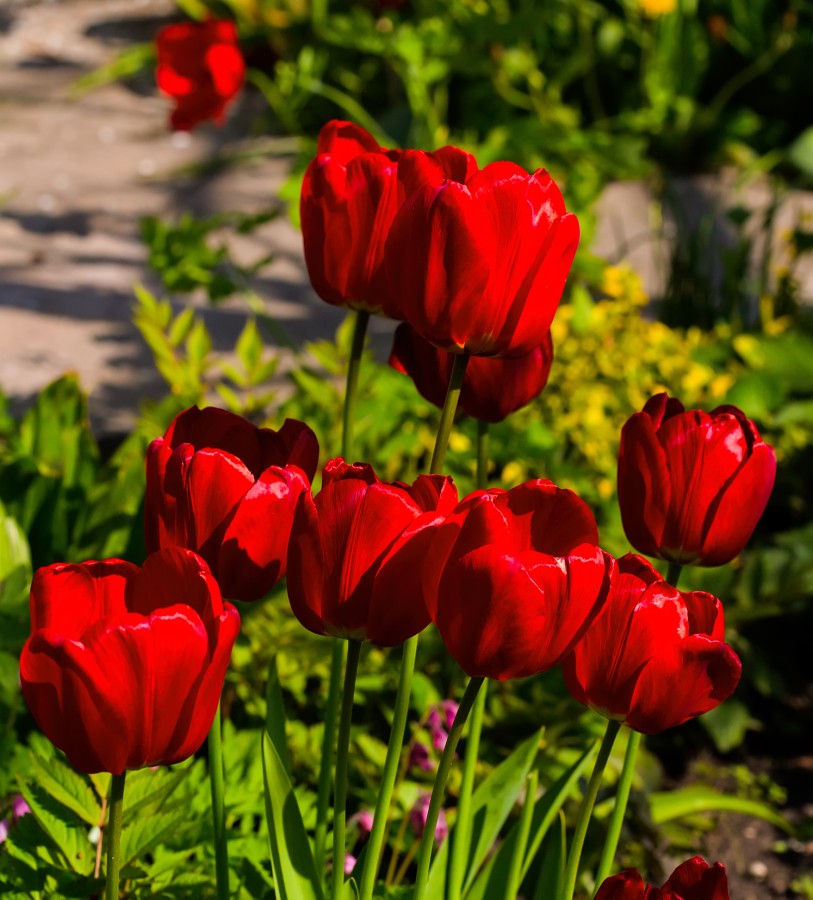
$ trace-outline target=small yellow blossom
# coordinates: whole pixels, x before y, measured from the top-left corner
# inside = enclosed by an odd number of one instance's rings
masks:
[[[677,0],[639,0],[639,5],[644,14],[648,17],[655,18],[673,12],[677,6]]]

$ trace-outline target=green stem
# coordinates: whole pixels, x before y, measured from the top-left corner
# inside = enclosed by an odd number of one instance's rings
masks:
[[[468,859],[471,836],[471,802],[487,692],[487,686],[484,682],[483,688],[478,692],[473,708],[466,745],[462,780],[458,802],[456,822],[452,838],[447,900],[460,900],[466,864]]]
[[[609,874],[614,860],[627,807],[638,751],[642,736],[639,732],[631,731],[629,738],[624,763],[617,789],[615,803],[609,824],[608,830],[596,875],[595,886],[596,891]]]
[[[386,758],[382,774],[374,816],[373,828],[367,846],[365,863],[359,893],[361,900],[371,900],[379,868],[381,853],[387,829],[390,804],[398,771],[409,708],[409,703],[419,636],[415,635],[404,642],[399,682]]]
[[[486,489],[488,482],[488,468],[489,464],[488,449],[488,444],[489,426],[487,422],[478,420],[477,443],[477,465],[476,476],[478,489]]]
[[[208,738],[209,766],[216,874],[217,894],[218,900],[226,900],[230,897],[227,837],[225,821],[224,786],[224,768],[222,748],[221,717],[221,707],[219,701]]]
[[[334,637],[332,650],[329,689],[325,717],[319,775],[317,805],[317,821],[314,840],[314,857],[317,871],[322,871],[324,865],[327,835],[327,824],[330,795],[332,767],[333,762],[339,706],[341,681],[345,660],[346,641]]]
[[[120,843],[122,824],[124,791],[126,774],[126,770],[121,774],[112,776],[110,792],[109,809],[109,817],[105,838],[107,847],[105,900],[116,900],[119,896],[119,877],[121,864],[120,851]]]
[[[455,354],[445,400],[437,433],[434,450],[430,466],[430,474],[438,474],[442,472],[447,447],[453,424],[460,392],[469,358],[469,354]]]
[[[567,862],[561,900],[573,900],[581,855],[589,823],[604,770],[616,737],[621,726],[620,721],[608,720],[607,727],[599,749],[594,768],[579,810]]]
[[[348,363],[343,418],[343,423],[341,455],[348,462],[354,462],[349,458],[353,452],[353,429],[357,395],[359,371],[370,313],[362,310],[355,310],[351,352]]]
[[[483,677],[472,677],[469,681],[457,712],[442,755],[434,783],[419,853],[417,874],[413,896],[413,900],[423,900],[429,875],[429,870],[437,823],[448,776],[462,731],[477,694],[485,680]]]
[[[675,588],[677,588],[683,566],[679,563],[669,562],[666,581]]]
[[[343,892],[346,843],[345,837],[347,784],[350,732],[356,677],[362,642],[349,640],[341,707],[336,757],[334,796],[334,807],[332,900],[340,900]]]
[[[522,869],[530,833],[538,786],[538,769],[532,769],[526,784],[526,794],[518,828],[517,842],[514,849],[504,896],[505,900],[514,900],[518,895],[522,880]]]

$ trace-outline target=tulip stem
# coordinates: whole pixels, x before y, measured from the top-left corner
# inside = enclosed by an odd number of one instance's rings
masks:
[[[368,900],[372,897],[380,862],[381,852],[387,829],[389,810],[400,761],[409,708],[409,703],[418,643],[418,634],[404,642],[399,682],[386,758],[382,774],[374,816],[373,826],[367,846],[365,863],[359,893],[361,900]]]
[[[353,440],[353,432],[360,366],[370,314],[363,310],[355,310],[351,350],[347,370],[345,398],[344,404],[341,455],[348,462],[352,463],[353,459],[348,458],[354,453]]]
[[[478,419],[477,428],[477,459],[476,480],[478,489],[486,489],[488,482],[488,469],[489,465],[488,450],[488,446],[489,426],[487,422]]]
[[[361,647],[361,641],[349,640],[340,715],[336,759],[334,790],[333,831],[333,855],[332,900],[340,900],[343,893],[345,856],[346,848],[346,804],[350,731],[356,678]]]
[[[641,732],[631,731],[629,737],[625,758],[616,793],[616,798],[598,868],[596,873],[595,886],[596,892],[609,873],[614,861],[621,830],[625,816],[638,752],[642,737]]]
[[[314,855],[317,871],[321,871],[324,865],[327,834],[328,809],[330,798],[331,778],[334,755],[342,673],[344,666],[347,643],[344,639],[333,638],[328,698],[325,712],[324,729],[319,775],[317,806],[317,821],[314,840],[315,846]]]
[[[422,900],[426,889],[437,823],[445,791],[446,783],[462,731],[476,697],[485,679],[479,676],[470,678],[456,714],[443,751],[434,783],[419,852],[417,874],[413,896],[413,900]]]
[[[471,804],[475,774],[488,685],[484,683],[475,700],[466,745],[462,781],[458,801],[456,823],[451,837],[452,841],[447,896],[448,900],[460,900],[463,884],[464,872],[470,869],[467,865],[471,838]]]
[[[666,581],[675,588],[677,588],[683,566],[679,563],[669,562]]]
[[[107,845],[106,868],[106,879],[105,900],[118,900],[119,894],[119,879],[121,864],[120,850],[123,810],[123,802],[126,774],[126,770],[119,775],[113,775],[111,780],[108,823],[105,836]]]
[[[453,364],[444,405],[442,411],[430,467],[430,474],[440,474],[442,471],[449,439],[453,425],[455,413],[469,358],[468,354],[454,354]]]
[[[580,859],[589,823],[604,771],[616,737],[622,724],[615,720],[608,720],[606,731],[602,740],[590,779],[578,813],[567,861],[561,896],[561,900],[572,900],[575,891]]]
[[[209,769],[213,823],[217,894],[218,900],[226,900],[230,897],[229,878],[229,868],[226,827],[225,821],[224,784],[224,765],[222,747],[221,714],[221,706],[219,701],[208,737]]]

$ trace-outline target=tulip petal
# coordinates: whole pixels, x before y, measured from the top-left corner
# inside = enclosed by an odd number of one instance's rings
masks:
[[[620,873],[607,878],[602,884],[595,896],[594,900],[648,900],[649,893],[647,886],[639,873],[634,869],[626,869]]]
[[[56,564],[39,569],[35,572],[30,593],[30,612],[32,632],[50,627],[67,639],[80,639],[84,633],[97,619],[122,613],[126,610],[124,595],[126,579],[138,568],[131,563],[116,559],[80,564]]]
[[[319,531],[319,517],[311,493],[307,491],[299,495],[291,532],[287,562],[287,591],[292,611],[300,623],[311,632],[321,635],[327,634],[323,618],[323,609],[325,593],[325,578],[321,539]]]
[[[331,120],[321,128],[318,138],[317,154],[328,154],[340,164],[345,165],[352,159],[364,153],[370,152],[375,153],[382,150],[377,141],[363,128],[351,122],[340,120]]]
[[[719,863],[709,866],[701,857],[697,856],[686,861],[676,868],[662,888],[665,897],[667,891],[671,891],[681,900],[729,900],[727,876],[725,866]]]
[[[767,505],[775,481],[776,459],[774,449],[763,443],[755,446],[752,454],[739,469],[709,508],[704,525],[705,535],[702,544],[702,563],[707,566],[724,565],[736,556],[748,542]]]
[[[218,572],[223,592],[228,598],[250,601],[259,599],[269,592],[285,573],[290,533],[299,496],[309,489],[309,482],[298,468],[272,468],[267,469],[239,503],[224,533],[218,556]]]
[[[637,550],[652,556],[658,556],[662,537],[670,507],[672,491],[666,459],[650,417],[645,413],[636,413],[626,422],[622,429],[618,461],[618,494],[624,531],[632,546]]]
[[[626,722],[633,729],[645,734],[655,734],[684,722],[712,709],[731,695],[738,684],[741,672],[741,662],[729,646],[702,635],[692,635],[670,647],[664,648],[641,673]]]

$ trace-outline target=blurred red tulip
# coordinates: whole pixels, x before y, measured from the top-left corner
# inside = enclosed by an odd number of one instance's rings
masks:
[[[145,528],[148,553],[167,546],[188,547],[201,555],[210,566],[226,598],[250,601],[263,597],[285,573],[289,534],[299,494],[308,490],[318,462],[318,441],[309,427],[295,420],[286,420],[279,432],[254,426],[245,419],[221,409],[192,407],[175,418],[164,436],[153,441],[147,453],[147,486],[145,506]]]
[[[681,592],[663,581],[659,573],[643,558],[630,553],[618,560],[618,572],[606,602],[562,666],[566,684],[575,698],[607,718],[620,720],[636,731],[651,735],[681,724],[718,706],[734,692],[741,675],[741,661],[724,639],[723,605],[712,595],[701,592]]]
[[[142,568],[117,559],[79,564],[55,564],[36,571],[30,595],[31,634],[21,654],[20,675],[23,694],[38,725],[78,771],[89,773],[105,771],[115,774],[145,766],[176,763],[192,755],[205,740],[214,717],[240,621],[236,608],[222,601],[218,586],[204,561],[190,550],[170,549],[149,556]]]
[[[421,560],[424,570],[423,593],[430,615],[451,655],[468,675],[502,679],[530,676],[554,667],[570,651],[599,610],[606,597],[615,566],[614,560],[599,548],[595,521],[587,505],[572,492],[560,489],[550,482],[538,479],[507,491],[493,489],[468,495],[442,522],[413,539],[412,556]]]
[[[445,166],[421,151],[405,151],[399,166],[399,180],[405,185],[406,199],[394,219],[387,242],[385,263],[391,291],[400,315],[426,339],[446,351],[488,356],[521,356],[544,344],[580,239],[577,217],[566,212],[560,190],[543,169],[530,174],[511,162],[493,162],[480,171],[463,151],[446,148]]]
[[[158,61],[156,76],[159,89],[174,99],[175,107],[170,119],[172,128],[178,130],[190,130],[200,123],[211,119],[218,123],[223,123],[226,108],[242,87],[245,73],[245,65],[239,46],[235,24],[231,21],[210,18],[203,22],[185,22],[166,26],[157,34],[156,43]]]
[[[644,882],[640,874],[634,869],[628,869],[605,880],[596,894],[594,900],[729,900],[729,895],[726,868],[719,862],[710,867],[701,857],[696,856],[677,867],[662,888],[657,888]]]
[[[685,411],[681,402],[662,393],[651,398],[640,413],[634,414],[623,427],[618,462],[618,493],[624,530],[632,546],[640,552],[676,563],[716,566],[725,564],[742,552],[765,508],[775,480],[776,461],[773,449],[762,441],[755,425],[735,406],[720,406],[709,414],[698,410]]]
[[[333,459],[324,467],[322,488],[313,499],[307,491],[300,498],[291,536],[287,585],[292,610],[303,625],[314,632],[390,646],[399,644],[421,631],[430,621],[414,586],[416,559],[400,551],[407,533],[414,534],[440,518],[457,504],[457,492],[450,478],[437,475],[420,475],[413,485],[380,482],[368,464],[349,465],[342,459]]]
[[[496,423],[532,401],[541,394],[547,382],[553,360],[553,346],[549,331],[543,344],[524,356],[504,359],[498,358],[472,357],[468,363],[458,405],[462,413],[482,421]],[[424,339],[406,322],[397,327],[389,360],[389,365],[412,378],[419,393],[422,397],[439,408],[443,406],[455,355],[436,347]]]

